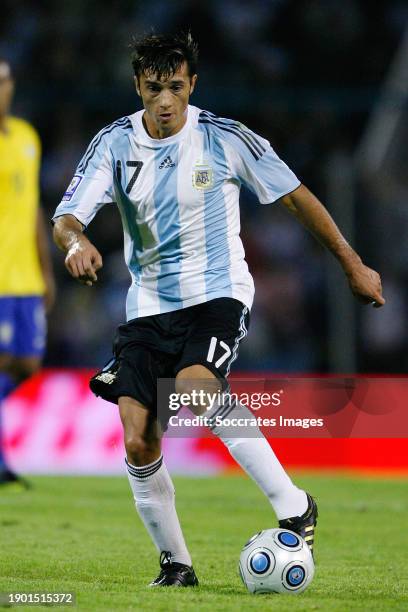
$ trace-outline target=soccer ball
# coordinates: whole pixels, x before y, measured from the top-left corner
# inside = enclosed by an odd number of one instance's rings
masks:
[[[297,534],[286,529],[275,528],[261,531],[250,538],[241,552],[239,566],[239,572],[244,584],[252,594],[270,593],[289,593],[296,594],[305,590],[312,581],[314,574],[314,561],[307,543]]]

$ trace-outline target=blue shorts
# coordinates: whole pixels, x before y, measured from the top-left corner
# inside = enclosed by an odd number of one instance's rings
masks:
[[[29,296],[27,297],[0,297],[0,353],[6,353],[18,357],[42,356],[45,350],[46,332],[46,324],[44,304],[42,296]]]

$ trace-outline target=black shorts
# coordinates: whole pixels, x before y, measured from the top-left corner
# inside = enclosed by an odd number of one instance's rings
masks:
[[[137,318],[119,326],[114,339],[113,350],[114,357],[90,380],[90,387],[94,394],[114,403],[118,403],[119,396],[127,396],[136,399],[157,415],[157,382],[159,378],[174,379],[179,371],[189,366],[201,364],[207,368],[221,380],[223,391],[228,387],[226,379],[229,374],[231,365],[237,357],[239,344],[246,335],[249,323],[249,309],[236,299],[224,297],[183,309],[167,313]],[[166,429],[167,423],[161,418],[162,427]]]

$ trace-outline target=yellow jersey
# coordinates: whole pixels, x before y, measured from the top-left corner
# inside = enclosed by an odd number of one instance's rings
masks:
[[[41,270],[37,245],[37,219],[39,200],[39,175],[41,148],[39,137],[33,127],[24,120],[9,116],[6,120],[6,131],[0,130],[0,296],[43,295],[45,287]]]

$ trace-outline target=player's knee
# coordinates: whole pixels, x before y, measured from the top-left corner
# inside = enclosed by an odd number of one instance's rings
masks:
[[[189,405],[190,410],[195,414],[199,415],[206,411],[206,407],[200,399],[201,385],[196,383],[198,381],[187,378],[180,377],[176,377],[175,386],[176,393],[185,398],[183,401],[184,405]],[[196,396],[198,398],[198,402],[193,401]],[[187,402],[187,398],[192,398]]]
[[[133,433],[125,433],[124,439],[125,447],[128,459],[131,464],[137,466],[145,465],[154,461],[160,453],[160,441],[156,438],[146,438],[139,433],[131,432]]]
[[[179,373],[176,378],[175,383],[175,387],[176,393],[181,394],[187,394],[191,395],[191,393],[197,386],[197,381],[187,378],[183,378]]]
[[[182,370],[176,375],[175,386],[176,393],[184,396],[190,398],[189,407],[194,414],[200,415],[210,408],[210,404],[208,398],[218,393],[221,388],[221,384],[217,378],[203,366],[192,366]]]
[[[213,373],[203,366],[199,365],[195,365],[182,369],[177,375],[175,381],[175,389],[177,393],[186,393],[190,394],[194,391],[198,393],[201,391],[206,392],[217,392],[221,387],[220,381],[215,377]]]
[[[147,449],[147,445],[145,441],[141,435],[135,434],[125,434],[124,441],[126,451],[128,458],[132,459],[134,463],[138,463],[141,458],[145,455]]]

